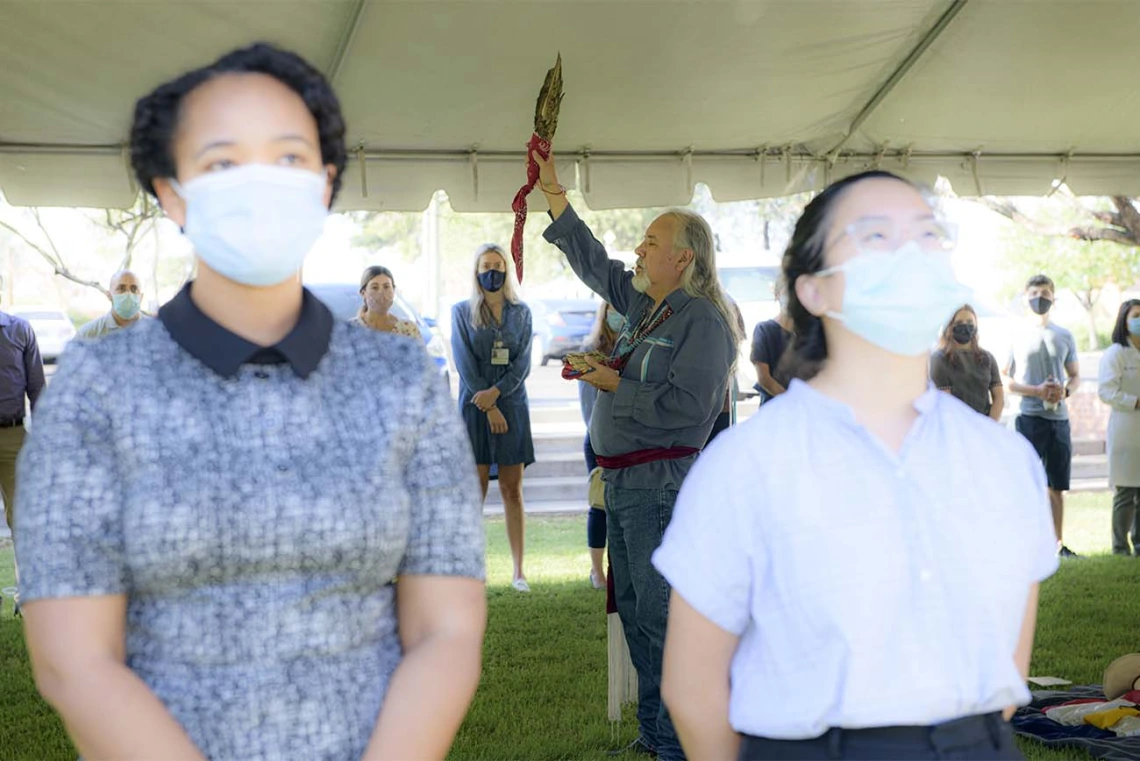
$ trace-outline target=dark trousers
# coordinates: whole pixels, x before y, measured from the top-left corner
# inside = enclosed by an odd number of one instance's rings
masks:
[[[706,448],[718,434],[730,427],[731,423],[731,412],[721,412],[714,422],[714,425],[705,444]]]
[[[659,547],[672,516],[677,491],[669,489],[623,489],[607,484],[606,491],[609,548],[616,606],[624,631],[632,662],[638,674],[638,719],[642,739],[657,751],[660,761],[677,761],[685,758],[671,720],[660,696],[660,685],[670,589],[666,581],[651,563],[651,555]]]
[[[588,512],[587,523],[587,531],[588,547],[592,549],[602,549],[606,548],[607,528],[607,521],[605,509],[591,507]],[[588,431],[584,439],[584,454],[586,462],[587,474],[591,473],[597,466],[596,456],[592,448],[590,437]]]
[[[1131,551],[1140,557],[1140,488],[1134,487],[1116,487],[1113,504],[1112,521],[1112,549],[1114,554],[1123,555],[1130,555],[1129,540],[1129,534],[1131,534]]]
[[[862,761],[918,761],[948,759],[962,759],[982,761],[1020,761],[1024,758],[1017,747],[1009,724],[997,713],[965,718],[930,727],[887,727],[852,730],[832,729],[820,737],[806,740],[773,740],[749,736],[744,737],[739,757],[741,761],[824,759]]]

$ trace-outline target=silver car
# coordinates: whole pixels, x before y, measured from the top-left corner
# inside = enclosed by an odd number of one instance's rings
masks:
[[[41,357],[45,363],[54,363],[62,353],[67,343],[75,337],[77,331],[67,314],[61,310],[49,307],[22,307],[11,310],[10,314],[29,322],[35,335]]]

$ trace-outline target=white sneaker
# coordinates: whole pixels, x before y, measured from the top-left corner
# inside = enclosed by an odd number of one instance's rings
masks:
[[[516,591],[524,593],[530,593],[530,587],[525,579],[517,579],[512,582],[512,586]]]

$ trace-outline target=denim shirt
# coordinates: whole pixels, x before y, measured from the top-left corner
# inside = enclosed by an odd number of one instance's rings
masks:
[[[714,303],[705,298],[693,297],[679,288],[663,300],[674,312],[637,347],[622,370],[617,392],[599,392],[590,423],[591,444],[598,455],[613,457],[648,449],[703,446],[721,409],[735,352],[730,329]],[[575,273],[590,288],[628,318],[619,345],[625,345],[642,315],[653,308],[653,299],[632,287],[632,275],[621,261],[608,259],[604,247],[570,207],[544,232],[545,239],[562,250]],[[634,489],[659,488],[678,489],[696,456],[681,459],[652,462],[618,470],[605,470],[604,478],[616,487]]]
[[[452,312],[452,353],[460,378],[460,406],[469,403],[474,394],[494,386],[498,388],[500,393],[498,404],[502,406],[524,406],[528,403],[525,383],[530,371],[533,330],[531,310],[525,304],[505,302],[503,306],[502,323],[499,327],[477,328],[473,326],[469,303],[465,301],[454,305]],[[492,351],[497,340],[509,351],[509,360],[507,365],[492,364]]]

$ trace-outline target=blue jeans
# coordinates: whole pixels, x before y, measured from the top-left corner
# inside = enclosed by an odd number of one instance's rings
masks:
[[[661,761],[677,761],[685,758],[669,715],[660,697],[660,686],[670,587],[651,562],[652,553],[659,547],[672,516],[677,491],[669,489],[624,489],[606,485],[606,503],[609,550],[612,566],[615,599],[633,664],[637,672],[639,692],[638,721],[643,739],[657,751]]]

